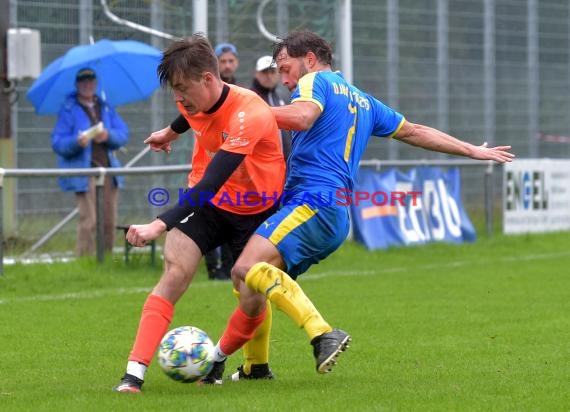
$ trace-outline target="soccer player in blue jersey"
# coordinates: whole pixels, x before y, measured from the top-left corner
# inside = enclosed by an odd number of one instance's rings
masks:
[[[349,228],[349,211],[343,197],[337,203],[334,196],[352,191],[358,166],[370,136],[393,138],[424,149],[482,160],[492,160],[500,163],[509,162],[514,158],[509,146],[487,147],[486,143],[478,146],[462,141],[434,128],[409,122],[400,114],[378,100],[348,83],[339,72],[332,72],[332,49],[324,39],[309,31],[297,31],[291,33],[281,42],[275,44],[273,58],[277,64],[283,84],[292,92],[291,104],[272,108],[279,128],[293,131],[292,147],[287,166],[287,176],[281,208],[261,225],[250,239],[231,271],[234,286],[240,295],[240,304],[229,319],[227,327],[216,347],[216,363],[208,378],[214,381],[221,381],[226,357],[237,350],[252,337],[265,312],[267,299],[293,319],[297,325],[305,330],[313,346],[317,372],[326,374],[335,365],[337,356],[348,347],[351,338],[348,333],[330,326],[294,280],[312,265],[321,261],[337,249],[346,238]],[[172,135],[187,129],[176,120],[172,125],[161,132]]]
[[[492,160],[500,163],[509,162],[514,158],[509,146],[489,147],[485,144],[478,146],[457,139],[445,133],[430,127],[409,122],[399,113],[347,82],[339,72],[332,71],[332,49],[325,40],[310,31],[296,31],[275,45],[273,56],[284,84],[292,93],[291,104],[273,109],[279,128],[293,130],[292,150],[287,165],[287,176],[282,207],[262,224],[251,238],[235,264],[232,273],[235,288],[240,291],[240,305],[232,315],[217,347],[216,364],[211,374],[221,377],[226,356],[232,354],[253,335],[257,323],[254,319],[264,312],[267,298],[306,331],[313,346],[317,372],[326,374],[336,363],[336,357],[347,348],[351,338],[347,332],[330,327],[294,279],[337,249],[345,239],[349,230],[349,211],[343,202],[336,203],[333,196],[343,190],[352,190],[358,166],[370,136],[398,139],[403,142],[430,150],[482,160]],[[323,193],[333,194],[332,202],[327,194],[323,200]]]

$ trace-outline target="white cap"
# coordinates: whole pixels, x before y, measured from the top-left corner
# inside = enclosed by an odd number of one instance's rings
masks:
[[[273,60],[272,56],[267,55],[259,58],[256,63],[256,71],[261,71],[269,69],[276,68],[277,66]]]

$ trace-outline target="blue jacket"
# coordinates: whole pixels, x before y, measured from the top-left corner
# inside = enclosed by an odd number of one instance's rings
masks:
[[[58,115],[57,121],[52,133],[52,148],[57,155],[58,161],[58,168],[91,168],[92,143],[83,148],[77,142],[78,134],[92,126],[89,118],[77,100],[76,93],[72,93],[65,101]],[[128,140],[128,126],[112,107],[99,99],[101,106],[101,120],[109,134],[107,142],[109,162],[111,167],[121,167],[120,163],[113,152],[126,144]],[[89,176],[66,176],[57,178],[62,191],[83,192],[88,191],[89,183]],[[115,184],[121,189],[124,185],[124,178],[120,176],[114,176]]]

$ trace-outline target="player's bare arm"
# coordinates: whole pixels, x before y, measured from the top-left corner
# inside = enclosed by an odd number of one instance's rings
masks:
[[[179,134],[174,131],[169,125],[163,129],[154,132],[146,139],[144,141],[145,144],[149,144],[152,150],[156,152],[164,151],[168,153],[171,151],[171,147],[170,143],[178,138]]]
[[[300,131],[309,129],[321,114],[321,109],[316,103],[308,101],[297,101],[293,103],[285,106],[275,107],[270,107],[275,116],[279,129]]]
[[[467,142],[460,140],[441,131],[424,125],[404,121],[403,125],[394,136],[397,139],[408,144],[430,150],[455,155],[463,156],[478,160],[492,160],[500,163],[511,162],[515,156],[511,151],[511,146],[505,146],[487,147],[487,143],[477,146]]]

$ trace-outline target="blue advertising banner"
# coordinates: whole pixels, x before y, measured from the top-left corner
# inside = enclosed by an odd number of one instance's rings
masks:
[[[456,243],[476,240],[476,233],[462,204],[460,192],[460,173],[458,168],[451,168],[447,171],[432,167],[417,167],[405,173],[393,168],[381,173],[369,169],[361,168],[350,206],[355,240],[362,243],[369,249],[377,249],[397,245],[411,245],[437,241]]]

